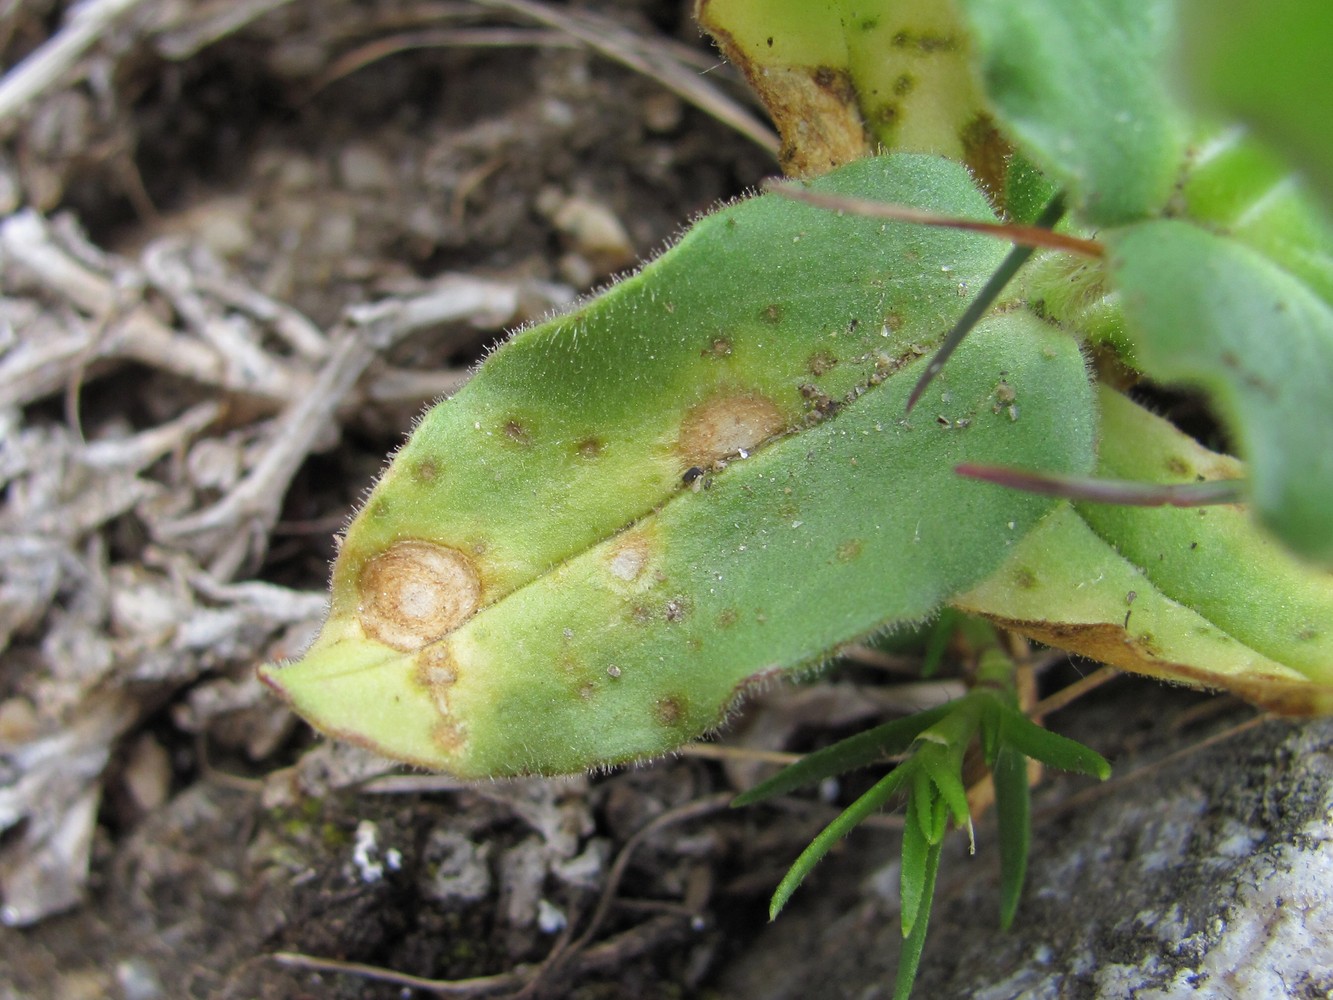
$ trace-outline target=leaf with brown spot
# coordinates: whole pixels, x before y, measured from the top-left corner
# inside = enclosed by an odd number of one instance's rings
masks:
[[[1059,508],[1020,544],[996,574],[952,603],[961,610],[978,614],[1039,641],[1131,671],[1191,685],[1227,689],[1259,705],[1286,714],[1319,714],[1333,711],[1333,575],[1298,562],[1262,533],[1244,511],[1233,507],[1159,509],[1084,503]],[[1234,477],[1238,463],[1206,450],[1161,419],[1107,389],[1102,393],[1103,445],[1099,473],[1123,476],[1129,467],[1160,470],[1158,481],[1170,481],[1172,468],[1186,470],[1181,479]]]
[[[681,489],[626,529],[584,548],[488,603],[415,659],[347,634],[337,614],[307,659],[266,673],[321,728],[358,734],[384,753],[467,776],[568,772],[660,754],[724,721],[737,696],[761,678],[821,661],[830,651],[888,625],[918,621],[995,568],[1054,501],[959,479],[952,470],[959,459],[984,454],[1000,460],[1087,472],[1092,464],[1093,416],[1091,391],[1076,344],[1031,317],[1013,313],[982,324],[943,378],[953,426],[897,419],[923,357],[812,427],[781,436],[715,474],[708,490]],[[991,411],[995,381],[1000,371],[1032,401],[1018,422]],[[448,664],[449,684],[424,683],[418,660]],[[518,538],[551,527],[514,522],[505,527]],[[441,717],[452,724],[447,747],[435,738]]]
[[[781,163],[786,174],[801,178],[818,176],[879,149],[940,154],[968,163],[989,191],[996,188],[1006,147],[989,121],[982,96],[973,82],[968,37],[951,4],[925,0],[876,0],[834,13],[825,5],[802,0],[697,0],[696,17],[728,60],[741,70],[767,108],[782,137]]]
[[[827,462],[842,469],[824,489],[817,481],[748,482],[764,461],[806,478],[812,444],[840,431],[810,428],[803,392],[811,356],[820,353],[827,425],[886,406],[888,381],[959,315],[958,280],[980,280],[1003,255],[1003,247],[975,236],[834,214],[765,195],[722,208],[701,221],[668,253],[576,310],[521,332],[494,352],[474,379],[424,417],[346,533],[333,571],[332,607],[320,636],[300,664],[265,668],[262,676],[314,722],[416,763],[473,774],[571,770],[670,750],[659,726],[608,734],[600,713],[626,713],[669,678],[652,646],[668,628],[678,656],[700,669],[728,661],[698,704],[720,719],[741,679],[776,662],[797,666],[857,632],[905,612],[888,604],[858,612],[798,649],[765,585],[711,566],[742,553],[772,559],[766,538],[744,536],[762,525],[809,525],[795,540],[814,539],[819,510],[853,489],[876,495],[873,470],[895,466],[890,441],[933,440],[898,427],[890,409],[860,428],[866,439],[831,448]],[[982,219],[994,217],[963,167],[933,157],[901,156],[860,161],[817,183],[823,190],[914,200],[935,211]],[[1086,459],[1092,432],[1082,369],[1071,344],[1058,350],[1076,417],[1052,461],[1058,467]],[[429,561],[404,556],[453,552],[476,586],[463,614],[445,613],[444,586]],[[438,645],[458,675],[443,705],[404,654]],[[609,650],[627,651],[616,685],[580,689],[574,677],[606,676]],[[766,615],[744,613],[720,644],[707,631],[725,607],[763,608]],[[842,538],[866,536],[858,523],[818,542],[809,562],[823,566]],[[689,509],[688,544],[655,528]],[[923,614],[945,595],[937,583],[922,589],[910,615]],[[447,754],[433,735],[442,709],[454,717]],[[548,634],[531,599],[565,610]],[[569,671],[552,671],[549,650],[559,646],[578,659]],[[1008,435],[1035,443],[1040,431],[1006,421]],[[569,716],[552,708],[566,698],[594,714]],[[774,490],[781,492],[751,512],[730,509]],[[779,563],[773,578],[803,579],[804,569]],[[988,395],[1004,365],[992,360],[984,379]],[[947,570],[980,572],[981,562],[968,560]],[[576,639],[563,648],[563,630],[575,627]]]

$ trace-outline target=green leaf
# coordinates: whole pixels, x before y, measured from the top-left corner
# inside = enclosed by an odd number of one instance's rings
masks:
[[[579,311],[521,333],[493,354],[467,387],[426,416],[347,532],[333,571],[333,605],[321,635],[301,662],[261,672],[317,728],[412,763],[467,776],[570,772],[660,754],[718,725],[749,686],[785,670],[815,665],[841,644],[892,624],[913,624],[992,571],[1052,502],[957,478],[956,463],[982,460],[1084,474],[1092,467],[1093,399],[1076,344],[1028,315],[1002,314],[979,327],[908,421],[901,418],[907,393],[924,361],[919,354],[965,306],[958,283],[995,265],[1003,246],[817,210],[765,196],[723,210],[698,224],[670,253]],[[943,211],[986,212],[961,167],[924,156],[859,162],[826,179],[825,188],[935,202]],[[999,391],[1022,409],[999,406]]]
[[[909,807],[907,815],[907,826],[912,827],[930,843],[936,843],[942,835],[942,824],[938,823],[934,805],[938,800],[933,783],[920,758],[920,749],[911,761],[911,786],[909,790]],[[912,803],[916,803],[916,807],[912,808]]]
[[[1000,746],[992,769],[999,840],[1001,883],[1001,927],[1007,930],[1011,926],[1019,904],[1026,875],[1030,840],[1030,796],[1027,771],[1027,759],[1022,752],[1010,746]]]
[[[1201,141],[1178,194],[1188,217],[1214,232],[1236,240],[1254,250],[1304,284],[1325,302],[1333,302],[1333,226],[1328,215],[1313,199],[1310,189],[1300,183],[1288,164],[1257,143],[1249,133],[1233,128]]]
[[[912,775],[912,768],[900,766],[883,778],[845,810],[812,841],[794,863],[776,890],[770,904],[770,920],[776,918],[803,880],[834,844],[886,803]]]
[[[900,902],[902,935],[908,937],[915,925],[923,903],[926,899],[926,884],[929,877],[928,860],[931,849],[939,843],[928,834],[934,824],[932,818],[934,798],[929,791],[929,782],[923,782],[924,775],[914,767],[914,787],[907,804],[902,844],[900,874]]]
[[[1248,248],[1183,222],[1157,221],[1108,234],[1113,277],[1123,296],[1127,323],[1143,368],[1159,380],[1188,382],[1206,389],[1226,416],[1250,468],[1254,506],[1259,517],[1293,549],[1333,566],[1333,455],[1324,438],[1333,423],[1333,393],[1328,390],[1333,365],[1333,307],[1310,291],[1308,287]]]
[[[1085,774],[1104,780],[1111,774],[1110,764],[1099,754],[1087,747],[1035,724],[1016,709],[1007,709],[1002,713],[1001,740],[1005,747],[1012,748],[1027,757],[1059,769]]]
[[[963,785],[959,769],[962,755],[960,751],[956,756],[939,754],[929,754],[923,761],[941,800],[946,806],[955,824],[960,827],[966,827],[970,819],[966,790]]]
[[[1078,504],[1079,513],[1097,533],[1143,573],[1167,597],[1195,611],[1241,643],[1323,685],[1333,685],[1333,576],[1294,559],[1256,526],[1246,511],[1232,506],[1145,509],[1101,504]],[[1130,477],[1154,483],[1193,482],[1240,478],[1245,470],[1238,462],[1205,449],[1165,421],[1114,392],[1102,392],[1103,438],[1098,473],[1109,477]],[[1329,452],[1326,444],[1314,444],[1317,453],[1300,459],[1315,475]],[[1136,599],[1133,606],[1136,619],[1141,610]]]
[[[959,827],[968,825],[970,817],[966,794],[961,778],[963,757],[977,730],[980,714],[976,707],[976,699],[986,695],[968,697],[954,703],[954,711],[920,738],[914,757],[920,772],[918,791],[940,801]],[[946,743],[928,742],[929,733],[954,720],[962,724],[957,726],[958,734]],[[931,840],[939,839],[934,830],[927,833]],[[927,792],[927,779],[936,791]],[[942,835],[942,822],[938,834]]]
[[[1011,156],[1006,172],[1004,192],[1005,196],[1004,208],[1006,217],[1016,222],[1030,224],[1035,222],[1050,202],[1059,192],[1059,188],[1019,152]]]
[[[895,979],[894,1000],[908,1000],[918,971],[925,940],[942,850],[942,843],[928,846],[922,866],[923,874],[920,890],[921,902],[913,920],[911,932],[906,936],[899,958],[899,963]]]
[[[1186,0],[1181,5],[1181,39],[1187,76],[1194,95],[1207,105],[1242,120],[1308,172],[1314,190],[1323,194],[1326,208],[1333,208],[1333,145],[1329,131],[1329,109],[1333,107],[1333,74],[1329,74],[1329,59],[1333,49],[1333,20],[1326,0]]]
[[[733,807],[747,806],[844,773],[862,767],[879,762],[906,751],[922,730],[930,726],[952,710],[952,704],[945,704],[869,729],[817,751],[811,752],[768,779],[737,796],[732,803]]]
[[[941,842],[947,830],[951,811],[948,804],[942,796],[932,794],[930,798],[931,806],[930,814],[931,825],[926,837],[933,843]],[[968,822],[965,817],[964,826]]]
[[[1175,682],[1228,689],[1252,701],[1285,713],[1327,713],[1333,710],[1333,685],[1312,682],[1300,673],[1254,651],[1197,612],[1161,593],[1144,573],[1124,558],[1069,506],[1061,506],[1019,544],[1004,566],[979,586],[955,599],[955,605],[970,613],[983,614],[999,624],[1037,640],[1125,669]],[[1245,601],[1246,595],[1236,593],[1235,602]]]
[[[1163,70],[1173,45],[1173,0],[959,0],[973,34],[984,89],[1005,129],[1027,157],[1071,195],[1084,218],[1095,225],[1116,225],[1155,214],[1168,202],[1184,159],[1187,132],[1167,86]]]

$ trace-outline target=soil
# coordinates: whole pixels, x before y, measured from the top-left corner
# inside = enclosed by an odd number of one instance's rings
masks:
[[[0,930],[0,997],[400,997],[409,995],[668,998],[717,995],[727,967],[763,948],[768,896],[789,863],[856,787],[733,813],[725,803],[759,766],[693,755],[584,779],[474,786],[394,770],[360,752],[319,742],[254,684],[255,664],[298,651],[316,625],[335,533],[426,401],[456,385],[504,331],[584,294],[667,243],[691,217],[777,171],[772,151],[537,13],[572,16],[576,27],[699,76],[740,107],[748,98],[694,29],[686,3],[658,0],[557,5],[337,0],[200,4],[141,0],[105,26],[88,52],[6,117],[0,163],[6,352],[20,339],[74,346],[1,383],[6,497],[0,674],[0,874],[9,926]],[[821,684],[770,691],[726,736],[730,745],[799,751],[844,734],[899,702],[872,667],[837,666]],[[0,11],[0,52],[10,68],[54,38],[70,10],[56,0],[35,0]],[[380,331],[368,308],[427,301],[443,290],[475,297],[430,322],[402,322],[355,366],[337,369],[340,347]],[[863,871],[835,861],[806,890],[814,895],[855,892]],[[848,841],[850,853],[893,849],[892,817]],[[451,987],[321,966],[295,954],[451,982]],[[1196,695],[1160,694],[1154,726],[1196,704]],[[1130,725],[1093,741],[1111,752],[1137,736]],[[772,976],[794,959],[788,945],[767,954]],[[195,364],[204,344],[227,364]]]

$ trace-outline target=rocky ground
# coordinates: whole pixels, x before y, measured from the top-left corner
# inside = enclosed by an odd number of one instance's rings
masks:
[[[768,692],[714,745],[654,765],[581,779],[461,785],[316,740],[255,682],[256,663],[297,653],[319,623],[333,536],[423,405],[455,387],[503,331],[565,305],[664,245],[692,216],[776,170],[770,131],[676,1],[619,3],[96,0],[73,11],[56,0],[0,3],[0,485],[0,997],[669,997],[888,996],[897,946],[893,816],[857,832],[770,928],[766,896],[850,788],[733,813],[726,802],[764,771],[763,752],[804,750],[958,687],[951,681],[904,685],[868,652],[815,683]],[[974,859],[960,842],[947,862],[919,996],[1192,996],[1330,996],[1333,968],[1326,883],[1331,727],[1260,721],[1235,704],[1122,678],[1052,721],[1114,759],[1118,784],[1050,781],[1039,791],[1032,888],[1015,934],[995,932],[995,856],[983,821]],[[1051,691],[1079,674],[1057,663],[1041,679]]]

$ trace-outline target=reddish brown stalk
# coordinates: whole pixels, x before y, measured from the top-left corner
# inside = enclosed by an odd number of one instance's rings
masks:
[[[1245,480],[1224,480],[1190,483],[1166,484],[1092,478],[1033,472],[1006,467],[963,463],[954,468],[958,474],[1013,489],[1077,501],[1134,506],[1165,506],[1188,507],[1235,503],[1243,501]]]
[[[1042,226],[963,219],[939,214],[904,205],[812,191],[799,185],[787,182],[768,180],[762,184],[765,191],[824,209],[895,221],[978,232],[1019,245],[1068,252],[1098,260],[1104,256],[1104,246],[1097,241],[1060,234]]]

